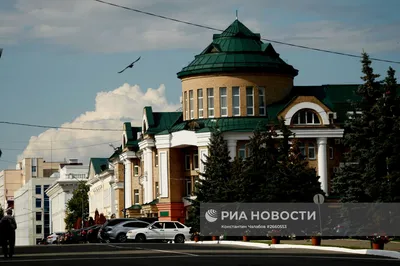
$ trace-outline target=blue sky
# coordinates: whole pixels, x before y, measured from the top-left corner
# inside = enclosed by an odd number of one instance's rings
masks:
[[[86,0],[15,0],[0,2],[0,46],[4,48],[3,55],[0,61],[0,120],[23,123],[60,126],[65,125],[73,127],[108,128],[122,128],[122,121],[132,121],[135,125],[141,120],[143,105],[152,105],[156,111],[177,110],[182,86],[176,74],[211,42],[213,31],[164,20]],[[400,4],[395,0],[386,0],[384,5],[378,1],[362,0],[345,1],[303,0],[296,1],[288,0],[211,1],[169,0],[108,0],[114,3],[225,30],[235,20],[235,10],[239,9],[239,19],[253,31],[261,33],[264,38],[359,55],[364,48],[372,57],[400,61],[400,19],[397,11]],[[0,162],[0,170],[15,165],[18,156],[25,151],[24,156],[38,156],[61,161],[65,158],[78,158],[87,163],[89,157],[108,156],[113,150],[107,143],[113,141],[116,146],[121,136],[120,132],[60,131],[0,124],[0,148],[4,152]],[[295,85],[307,85],[360,83],[361,69],[359,59],[295,48],[272,43],[282,58],[299,70],[299,75],[295,80]],[[373,67],[378,74],[385,75],[389,65],[400,72],[400,64],[373,62]],[[142,57],[133,70],[129,69],[122,74],[116,73],[138,57]]]

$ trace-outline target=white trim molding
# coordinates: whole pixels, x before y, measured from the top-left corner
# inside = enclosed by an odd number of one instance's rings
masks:
[[[327,138],[325,137],[320,137],[322,138],[317,138],[318,152],[318,172],[319,180],[321,184],[321,189],[328,195],[329,191],[327,190],[329,189],[328,184],[328,179],[327,158]]]
[[[155,147],[155,143],[153,139],[145,139],[140,142],[139,143],[139,149],[142,150],[147,149],[145,148],[150,148]]]
[[[328,113],[319,105],[311,102],[302,102],[295,105],[289,110],[285,116],[285,123],[286,125],[290,125],[293,117],[297,112],[303,109],[311,109],[318,113],[322,120],[322,124],[324,125],[328,125],[330,124],[329,117]]]
[[[331,138],[342,138],[344,133],[344,129],[334,128],[336,129],[328,128],[321,128],[299,129],[293,129],[291,128],[292,133],[295,134],[295,138],[318,138],[322,137]],[[227,140],[244,140],[249,141],[251,136],[253,136],[253,132],[227,132],[225,133],[224,134],[224,139]],[[282,138],[281,134],[279,130],[277,130],[278,137],[276,138]]]
[[[156,145],[156,149],[168,148],[172,148],[182,146],[195,146],[197,147],[206,146],[209,144],[209,140],[211,136],[210,132],[197,133],[193,131],[185,130],[175,132],[165,135],[155,135]]]

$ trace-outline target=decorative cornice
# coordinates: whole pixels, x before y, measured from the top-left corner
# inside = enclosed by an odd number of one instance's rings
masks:
[[[126,161],[127,160],[137,158],[137,154],[135,152],[131,151],[126,151],[122,153],[119,157],[122,162]]]
[[[155,143],[154,139],[148,138],[150,139],[145,139],[139,142],[139,146],[140,150],[146,149],[147,148],[151,148],[155,147]]]

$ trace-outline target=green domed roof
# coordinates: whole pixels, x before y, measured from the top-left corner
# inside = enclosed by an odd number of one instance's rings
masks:
[[[195,58],[188,66],[183,68],[178,74],[178,78],[183,78],[188,76],[227,72],[250,72],[254,73],[258,72],[269,73],[285,74],[297,76],[298,71],[281,59],[270,43],[262,43],[260,34],[254,33],[238,20],[235,20],[225,31],[220,34],[214,34],[212,43],[204,50],[200,54],[195,56]]]

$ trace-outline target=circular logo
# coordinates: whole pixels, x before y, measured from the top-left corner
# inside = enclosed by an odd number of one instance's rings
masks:
[[[208,210],[205,214],[205,217],[208,222],[215,222],[218,218],[218,214],[216,210],[212,209]]]

